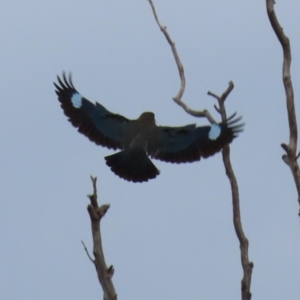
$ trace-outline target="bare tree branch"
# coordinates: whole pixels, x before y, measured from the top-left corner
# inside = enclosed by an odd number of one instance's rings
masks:
[[[206,117],[211,124],[215,124],[216,122],[209,112],[208,110],[198,111],[194,110],[190,108],[182,101],[182,97],[184,93],[186,80],[185,81],[184,69],[178,54],[175,44],[171,38],[167,30],[166,26],[163,26],[160,22],[157,15],[154,4],[153,4],[152,0],[148,0],[151,6],[153,13],[155,19],[161,31],[162,31],[170,46],[174,57],[175,59],[179,74],[181,83],[179,91],[175,97],[173,97],[173,100],[180,106],[189,114],[196,117]]]
[[[232,192],[233,214],[233,220],[235,231],[240,242],[241,260],[244,273],[241,283],[242,300],[251,300],[251,295],[250,288],[252,275],[253,263],[249,261],[248,254],[249,242],[245,235],[242,227],[240,210],[239,199],[238,184],[231,165],[230,156],[230,149],[228,145],[222,152],[225,169],[230,182]],[[212,123],[216,123],[207,110],[197,111],[192,110],[181,100],[185,87],[185,82],[184,69],[176,49],[175,45],[167,31],[166,27],[159,22],[155,8],[152,0],[148,0],[150,4],[156,21],[160,29],[165,36],[171,48],[178,68],[181,84],[178,94],[172,99],[188,113],[194,116],[201,117],[205,117]],[[231,80],[228,87],[221,97],[209,91],[208,94],[218,100],[219,107],[214,106],[217,111],[222,116],[222,121],[226,121],[226,111],[224,102],[235,86]]]
[[[266,5],[268,17],[272,27],[282,47],[283,51],[283,60],[282,73],[283,81],[286,97],[286,102],[288,115],[288,119],[290,132],[289,143],[288,145],[283,143],[281,145],[284,150],[287,153],[283,155],[282,158],[287,165],[289,165],[292,175],[294,179],[298,195],[298,201],[300,206],[300,174],[299,165],[297,161],[298,156],[297,151],[297,123],[295,110],[294,99],[293,85],[292,85],[290,69],[291,63],[291,51],[289,38],[285,35],[281,26],[276,16],[274,9],[275,0],[266,0]],[[300,217],[300,209],[298,214]]]
[[[110,206],[111,205],[106,204],[99,207],[97,200],[97,189],[96,184],[97,178],[90,176],[93,184],[93,194],[89,195],[90,203],[87,208],[90,216],[92,233],[93,243],[93,254],[95,259],[92,259],[88,252],[87,248],[83,242],[82,243],[87,254],[89,258],[95,266],[99,281],[101,285],[104,294],[103,299],[106,300],[117,300],[117,295],[114,286],[112,282],[112,277],[114,273],[113,266],[107,267],[105,261],[104,254],[102,246],[102,242],[100,228],[100,222],[102,218],[106,213]]]
[[[241,260],[243,271],[243,277],[241,283],[241,288],[242,300],[250,300],[252,295],[250,291],[252,274],[253,263],[249,261],[249,257],[248,253],[249,243],[244,233],[241,220],[240,205],[238,185],[231,163],[230,158],[230,147],[226,146],[222,151],[222,155],[226,174],[230,182],[232,195],[233,215],[233,222],[236,234],[240,243]],[[209,91],[208,94],[218,100],[219,107],[216,107],[217,111],[221,114],[222,121],[226,121],[226,110],[224,102],[234,87],[233,82],[230,81],[228,87],[224,93],[220,97],[215,94]]]

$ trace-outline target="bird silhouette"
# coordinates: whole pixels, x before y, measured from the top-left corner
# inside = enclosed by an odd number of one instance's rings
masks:
[[[241,117],[236,117],[235,113],[224,122],[207,126],[198,127],[194,124],[179,127],[157,126],[155,122],[155,115],[151,112],[143,112],[138,119],[134,120],[128,119],[121,115],[112,113],[103,106],[97,102],[94,104],[82,96],[74,87],[71,76],[67,79],[65,73],[63,73],[62,79],[57,75],[58,84],[54,83],[58,99],[65,114],[74,127],[78,128],[78,131],[86,136],[93,142],[97,144],[114,150],[118,149],[122,151],[105,157],[106,163],[116,175],[128,181],[137,182],[144,182],[154,178],[160,173],[152,162],[149,157],[167,162],[176,163],[182,163],[198,161],[202,158],[206,158],[213,155],[218,152],[232,141],[243,129],[244,124],[240,123]]]

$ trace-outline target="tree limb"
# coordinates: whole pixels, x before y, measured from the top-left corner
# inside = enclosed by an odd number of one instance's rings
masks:
[[[222,151],[223,161],[227,176],[229,180],[231,187],[232,196],[233,216],[233,222],[236,234],[238,238],[240,244],[240,248],[241,260],[243,271],[243,277],[241,283],[241,288],[242,300],[250,300],[252,296],[250,291],[252,275],[253,263],[249,261],[249,256],[248,252],[249,246],[249,242],[243,230],[241,219],[240,206],[239,193],[237,180],[234,173],[231,163],[230,156],[230,147],[226,146]],[[219,107],[215,106],[215,107],[220,114],[223,122],[227,120],[226,114],[225,101],[229,94],[233,90],[234,86],[232,81],[230,81],[228,87],[222,95],[218,96],[208,90],[208,94],[218,100]]]
[[[196,117],[206,117],[211,124],[215,124],[216,122],[209,112],[208,110],[198,111],[194,110],[190,108],[182,101],[182,97],[184,93],[186,80],[185,79],[184,68],[179,57],[175,44],[171,38],[167,30],[166,26],[163,26],[160,22],[157,15],[154,4],[153,4],[152,0],[148,0],[151,6],[153,13],[155,19],[160,29],[163,33],[170,46],[177,66],[179,74],[180,80],[180,88],[177,94],[173,99],[176,103],[180,106],[189,114]]]
[[[253,263],[249,261],[248,254],[249,242],[245,235],[242,227],[240,210],[239,199],[238,184],[231,165],[230,158],[230,149],[228,145],[222,152],[225,169],[231,185],[233,209],[233,220],[235,231],[240,242],[241,260],[244,273],[241,284],[242,300],[251,300],[251,293],[250,291]],[[180,90],[173,100],[185,110],[188,114],[198,117],[206,117],[212,124],[216,122],[207,110],[199,111],[195,111],[189,108],[181,99],[185,89],[185,82],[184,69],[176,49],[175,45],[167,31],[166,27],[159,22],[155,8],[152,0],[148,0],[152,9],[154,17],[160,29],[163,33],[170,46],[177,65],[178,70],[181,82]],[[214,106],[217,112],[221,113],[222,121],[226,121],[226,111],[224,103],[227,97],[235,86],[231,80],[228,87],[221,97],[209,91],[208,94],[218,100],[219,106],[220,107]]]
[[[104,254],[102,246],[102,242],[100,228],[100,222],[102,218],[106,213],[110,206],[106,204],[99,207],[97,200],[97,189],[96,184],[97,178],[90,176],[93,184],[93,194],[89,195],[90,203],[87,208],[90,216],[92,233],[93,243],[93,251],[94,259],[91,258],[85,245],[82,241],[82,243],[87,254],[89,258],[95,266],[99,281],[101,285],[104,294],[103,299],[106,300],[117,300],[117,295],[114,286],[112,282],[112,277],[114,273],[114,269],[113,266],[107,267],[105,261]]]
[[[281,26],[276,16],[274,8],[275,0],[266,0],[266,5],[268,17],[272,27],[282,47],[283,51],[283,55],[282,76],[286,97],[286,103],[288,115],[288,120],[290,132],[289,143],[288,145],[283,143],[281,145],[284,150],[285,150],[286,154],[282,156],[283,161],[290,167],[291,172],[294,179],[298,195],[298,201],[300,206],[300,174],[299,165],[297,161],[298,157],[297,150],[297,123],[295,109],[294,98],[293,85],[292,85],[290,69],[291,63],[291,50],[289,38],[285,35]],[[300,217],[300,209],[298,214]]]

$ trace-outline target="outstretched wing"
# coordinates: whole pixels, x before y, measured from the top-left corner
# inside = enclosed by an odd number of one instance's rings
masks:
[[[118,149],[116,148],[122,149],[124,146],[124,138],[127,125],[129,121],[128,119],[120,115],[111,113],[98,103],[94,104],[89,101],[80,95],[74,87],[70,75],[68,79],[66,77],[64,72],[62,81],[57,75],[58,84],[54,83],[58,97],[58,99],[65,114],[69,119],[73,126],[78,128],[78,131],[88,137],[92,141],[99,145],[105,146],[109,148]]]
[[[234,114],[225,121],[218,124],[214,124],[210,126],[198,127],[194,125],[189,125],[182,127],[158,127],[157,143],[149,143],[148,152],[151,157],[154,158],[173,163],[180,163],[197,161],[202,157],[206,158],[213,155],[218,152],[232,141],[243,129],[244,124],[239,122],[242,117],[234,118],[236,114]]]

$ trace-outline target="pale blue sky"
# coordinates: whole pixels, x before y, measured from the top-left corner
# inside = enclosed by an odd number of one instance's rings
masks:
[[[84,241],[91,251],[92,246],[86,194],[92,191],[89,175],[98,176],[99,203],[111,203],[111,208],[101,223],[106,262],[115,266],[114,283],[120,299],[167,300],[191,300],[240,299],[240,281],[242,277],[239,246],[233,227],[230,188],[220,155],[192,164],[173,165],[154,160],[161,173],[155,180],[141,184],[128,183],[114,175],[105,164],[103,157],[114,152],[95,145],[72,127],[59,106],[52,82],[64,71],[72,72],[74,85],[80,93],[92,101],[98,101],[111,111],[136,119],[142,111],[154,111],[158,125],[208,124],[206,120],[192,118],[172,101],[179,88],[179,77],[170,48],[156,24],[147,1],[2,1],[0,13],[0,77],[1,105],[0,132],[1,136],[0,211],[0,299],[17,300],[101,299],[102,294],[93,265],[88,260],[80,241]],[[185,69],[187,84],[183,100],[193,109],[208,109],[218,118],[213,109],[214,100],[206,95],[208,89],[220,95],[232,79],[236,86],[227,101],[227,112],[241,114],[246,124],[245,131],[231,144],[232,163],[239,183],[243,226],[250,243],[249,255],[254,264],[251,290],[255,299],[298,300],[300,292],[300,227],[296,192],[290,172],[280,158],[283,153],[280,144],[289,140],[284,92],[281,79],[282,51],[267,18],[264,1],[155,1],[161,23],[166,25],[176,45]],[[277,1],[276,11],[284,30],[290,38],[292,47],[292,76],[296,101],[299,95],[300,69],[300,3],[296,1]]]

